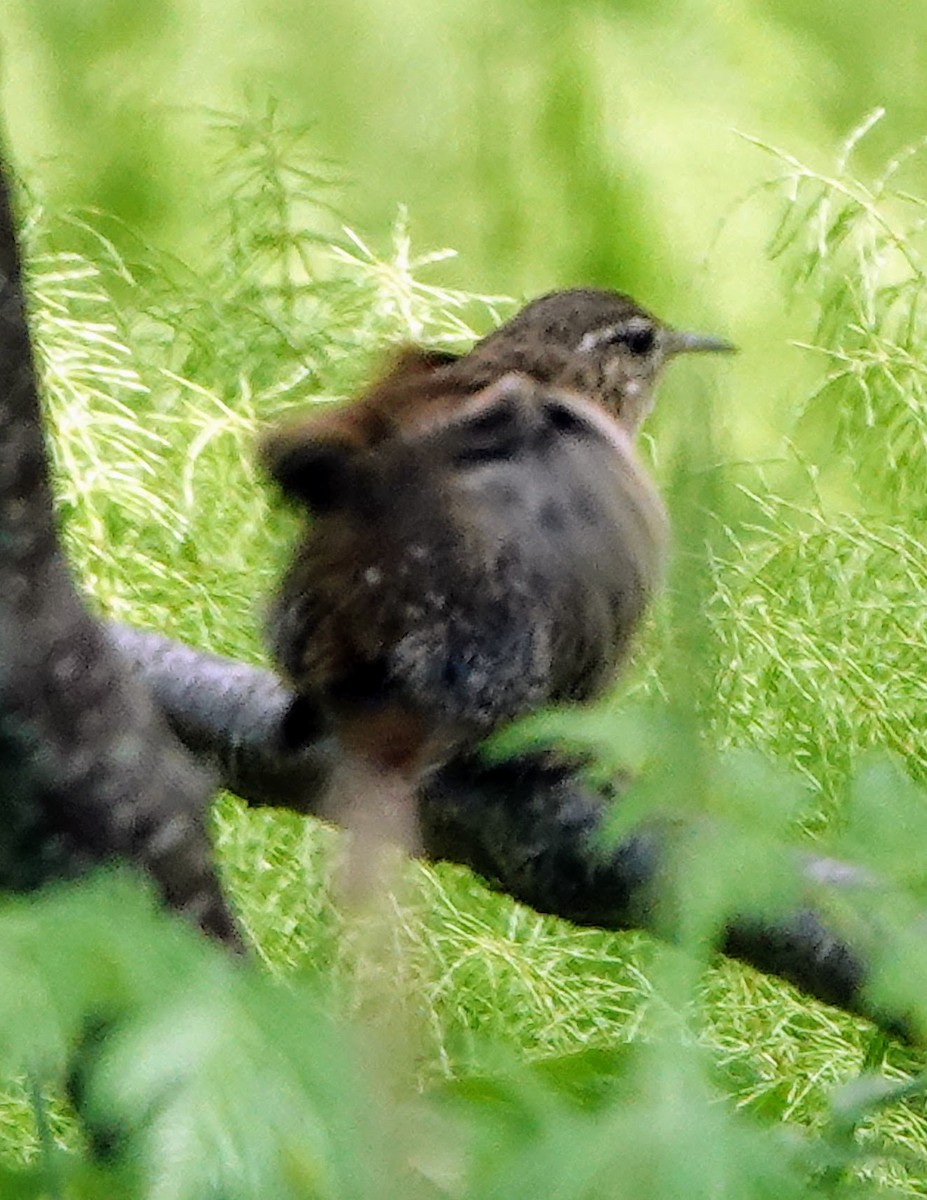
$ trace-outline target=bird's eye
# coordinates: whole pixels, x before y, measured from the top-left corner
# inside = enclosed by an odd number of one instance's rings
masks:
[[[621,339],[631,353],[637,355],[645,355],[653,349],[656,334],[652,328],[645,326],[630,328],[624,331]]]

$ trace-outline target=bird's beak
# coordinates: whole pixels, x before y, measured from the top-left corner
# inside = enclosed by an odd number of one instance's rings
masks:
[[[737,352],[737,347],[724,339],[711,335],[667,329],[664,334],[663,343],[664,352],[667,357],[682,353],[712,353],[716,352],[725,353]]]

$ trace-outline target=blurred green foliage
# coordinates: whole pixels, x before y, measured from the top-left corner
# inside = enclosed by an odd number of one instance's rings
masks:
[[[795,295],[806,293],[814,319],[798,330],[823,368],[816,390],[791,405],[791,464],[729,462],[705,419],[694,432],[672,413],[654,443],[675,520],[677,567],[626,694],[592,712],[541,714],[505,737],[590,749],[602,774],[632,764],[642,780],[616,814],[613,837],[653,810],[712,819],[680,840],[668,880],[663,926],[685,953],[594,930],[576,931],[490,896],[464,871],[410,868],[409,893],[358,925],[331,908],[332,834],[295,818],[218,805],[216,824],[222,868],[268,974],[235,973],[110,884],[1,909],[0,1071],[27,1070],[33,1086],[0,1102],[0,1181],[11,1196],[243,1196],[408,1195],[605,1197],[617,1194],[852,1195],[924,1190],[927,1132],[915,1059],[894,1046],[885,1058],[862,1026],[731,966],[708,970],[710,950],[731,911],[769,915],[808,897],[789,849],[797,825],[831,829],[837,851],[876,867],[887,886],[837,908],[849,928],[881,922],[876,999],[927,1027],[918,919],[926,878],[908,854],[923,825],[921,694],[922,550],[915,535],[925,484],[910,444],[919,427],[917,354],[927,339],[921,312],[920,227],[892,186],[868,184],[841,165],[829,179],[770,149],[771,194],[781,197],[773,246]],[[257,427],[281,411],[357,388],[384,343],[403,337],[464,344],[506,304],[439,283],[447,258],[417,253],[403,218],[378,240],[349,229],[325,236],[329,183],[273,108],[221,123],[214,188],[215,252],[195,269],[109,218],[32,208],[26,231],[34,320],[68,553],[102,611],[244,657],[259,655],[260,604],[287,549],[288,517],[268,504],[251,465]],[[48,1110],[40,1084],[59,1085],[86,1025],[104,1014],[114,1027],[92,1077],[90,1117],[126,1128],[128,1155],[108,1165],[92,1162],[56,1101]],[[825,402],[844,446],[836,460],[820,450]],[[878,403],[886,453],[880,465],[867,407]],[[860,751],[889,745],[901,751],[900,763]]]
[[[475,291],[522,295],[572,283],[597,282],[625,288],[670,319],[730,333],[748,352],[731,373],[730,402],[720,417],[738,452],[767,453],[769,429],[781,424],[766,381],[799,387],[814,368],[786,343],[791,292],[761,253],[776,214],[763,195],[740,205],[768,172],[762,157],[735,129],[787,147],[820,171],[830,165],[833,148],[865,112],[884,104],[890,117],[863,150],[863,168],[924,133],[927,99],[919,74],[918,48],[927,38],[927,9],[917,0],[900,0],[889,19],[866,3],[803,5],[787,0],[668,0],[646,4],[624,0],[511,0],[503,5],[473,0],[168,0],[145,6],[126,0],[3,0],[2,107],[16,165],[42,179],[54,206],[90,205],[115,214],[198,265],[214,232],[206,107],[235,113],[277,97],[286,122],[311,125],[314,154],[344,181],[337,200],[352,222],[374,236],[390,227],[400,201],[408,205],[418,246],[454,246],[461,255],[444,279]],[[670,385],[666,404],[691,406],[692,396]],[[703,261],[723,220],[727,229]]]
[[[318,155],[338,162],[351,180],[351,212],[366,229],[383,228],[398,201],[408,202],[423,241],[457,246],[470,287],[520,292],[577,278],[625,284],[664,305],[686,287],[721,214],[762,172],[755,156],[730,133],[733,126],[786,144],[804,157],[826,153],[865,111],[883,103],[892,115],[891,129],[872,155],[921,135],[927,104],[918,76],[917,44],[927,36],[927,12],[912,0],[896,7],[889,22],[865,4],[802,6],[789,0],[649,3],[523,0],[496,6],[481,0],[407,0],[390,4],[368,0],[172,0],[144,9],[128,0],[4,0],[4,108],[18,158],[43,168],[56,185],[54,200],[92,204],[179,231],[204,233],[202,200],[210,187],[200,151],[204,131],[193,109],[200,105],[240,111],[244,95],[285,97],[288,120],[313,123]],[[722,306],[735,292],[720,280]]]

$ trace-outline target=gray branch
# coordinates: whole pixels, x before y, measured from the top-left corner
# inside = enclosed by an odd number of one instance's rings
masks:
[[[173,736],[146,689],[128,671],[100,624],[85,608],[70,575],[57,536],[35,368],[25,310],[20,263],[6,178],[0,169],[0,770],[4,791],[4,820],[0,829],[0,887],[23,891],[112,859],[130,860],[151,875],[165,901],[220,939],[237,946],[238,935],[217,883],[204,821],[205,810],[214,786],[212,777]]]
[[[420,797],[420,816],[426,857],[468,866],[497,888],[538,910],[582,925],[661,932],[658,907],[669,833],[656,823],[634,834],[605,855],[597,841],[610,798],[597,793],[575,772],[540,755],[490,767],[474,758],[455,760],[430,782]],[[333,763],[334,750],[316,713],[318,736],[298,752],[287,749],[282,726],[294,697],[270,672],[196,650],[162,636],[122,626],[110,626],[110,636],[155,697],[181,741],[216,772],[223,785],[251,805],[283,807],[307,815],[315,812]],[[868,998],[869,946],[878,942],[871,930],[851,941],[841,935],[809,905],[778,919],[733,919],[720,947],[728,954],[792,982],[809,995],[870,1018],[892,1032],[909,1038],[910,1029],[904,1015],[875,1011]],[[799,866],[813,888],[863,892],[873,884],[866,871],[810,855]],[[312,712],[300,713],[301,728],[311,727]]]

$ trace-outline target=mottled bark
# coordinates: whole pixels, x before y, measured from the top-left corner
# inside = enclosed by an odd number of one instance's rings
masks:
[[[606,854],[600,847],[600,835],[609,799],[594,791],[578,774],[543,757],[527,757],[491,768],[473,759],[456,760],[434,777],[419,798],[424,851],[428,858],[468,865],[495,887],[538,910],[576,923],[612,929],[638,928],[661,932],[658,909],[671,832],[656,823],[633,834]],[[303,813],[315,813],[333,762],[333,748],[318,716],[317,733],[298,754],[289,749],[282,730],[294,697],[270,672],[199,651],[156,634],[113,625],[109,634],[150,690],[181,740],[217,773],[223,785],[252,805],[277,806]],[[779,918],[732,918],[720,946],[726,953],[791,982],[810,995],[871,1019],[906,1038],[912,1034],[903,1015],[874,1010],[867,992],[870,949],[882,940],[871,930],[857,928],[851,940],[809,904]],[[813,894],[866,892],[874,883],[866,871],[809,854],[796,861]],[[304,700],[300,728],[311,729],[314,717]]]
[[[0,829],[0,887],[22,891],[115,858],[132,861],[151,875],[166,902],[222,940],[238,946],[238,936],[214,874],[204,819],[214,780],[170,732],[145,688],[130,674],[99,623],[86,610],[73,583],[57,537],[34,362],[25,312],[20,263],[7,184],[0,170],[0,777],[3,781]]]

